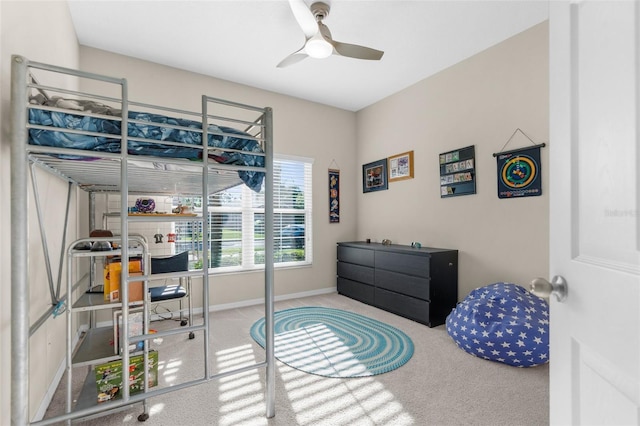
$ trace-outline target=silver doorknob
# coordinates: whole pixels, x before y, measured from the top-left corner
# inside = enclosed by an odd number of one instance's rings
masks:
[[[568,293],[568,289],[566,281],[562,276],[554,276],[551,282],[549,282],[543,278],[536,278],[530,282],[530,292],[539,297],[548,298],[553,294],[558,302],[563,302],[566,298]]]

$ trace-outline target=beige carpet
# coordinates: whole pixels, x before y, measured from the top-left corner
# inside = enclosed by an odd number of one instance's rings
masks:
[[[344,379],[326,378],[307,374],[277,362],[275,418],[265,418],[264,368],[220,379],[148,400],[150,415],[147,425],[331,425],[547,425],[549,413],[548,365],[531,368],[516,368],[474,357],[456,347],[443,326],[431,328],[336,294],[281,301],[276,303],[276,310],[305,306],[322,306],[347,310],[362,314],[399,328],[413,340],[416,349],[412,359],[399,369],[373,377]],[[264,350],[255,343],[248,333],[251,325],[265,314],[262,305],[211,313],[211,373],[264,360]],[[195,340],[188,340],[186,335],[174,336],[152,346],[159,351],[159,386],[169,386],[203,376],[203,337],[197,334]],[[136,405],[119,412],[83,422],[88,425],[136,425],[143,406]],[[64,410],[64,392],[59,388],[47,413],[47,418]],[[153,322],[152,328],[176,327],[178,323],[174,321]]]

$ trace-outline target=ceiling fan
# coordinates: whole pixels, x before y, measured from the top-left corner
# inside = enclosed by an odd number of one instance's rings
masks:
[[[380,60],[384,52],[367,47],[339,42],[332,39],[331,34],[327,26],[323,24],[322,20],[329,15],[330,6],[326,3],[322,2],[315,2],[309,8],[303,0],[289,0],[292,11],[306,38],[305,43],[302,48],[283,59],[277,66],[281,68],[294,64],[308,57],[320,59],[335,55],[368,60]]]

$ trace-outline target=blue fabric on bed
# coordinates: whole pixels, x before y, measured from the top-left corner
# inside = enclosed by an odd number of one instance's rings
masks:
[[[202,126],[199,122],[155,114],[130,111],[128,115],[129,119],[145,121],[150,124],[127,123],[128,137],[134,137],[196,145],[201,145],[202,141],[200,130]],[[29,143],[36,145],[114,153],[120,153],[120,140],[102,136],[92,136],[37,129],[29,129]],[[36,109],[29,109],[29,123],[45,126],[119,135],[121,131],[121,121]],[[128,154],[201,160],[202,150],[183,146],[174,146],[153,142],[129,141]],[[250,135],[232,128],[210,125],[208,131],[228,133],[236,136],[208,134],[209,147],[233,149],[249,152],[263,152],[256,140],[244,138]],[[262,167],[264,166],[264,157],[237,152],[216,151],[210,153],[210,157],[218,163]],[[265,173],[240,170],[238,174],[245,184],[255,191],[259,193]],[[197,131],[190,131],[165,127],[153,123],[174,125],[191,128]],[[60,158],[87,160],[87,157],[60,154]]]
[[[500,282],[473,290],[464,300],[457,305],[447,317],[446,322],[447,332],[459,347],[469,353],[481,358],[519,367],[531,367],[549,362],[549,307],[546,301],[532,294],[516,284]]]

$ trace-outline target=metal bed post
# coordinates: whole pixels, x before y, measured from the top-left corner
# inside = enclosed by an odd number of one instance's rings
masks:
[[[128,211],[127,207],[128,203],[128,109],[128,88],[126,79],[121,79],[121,116],[122,120],[121,125],[120,164],[120,203],[121,237],[120,243],[121,253],[121,275],[120,298],[122,306],[122,338],[123,342],[122,359],[122,398],[124,402],[128,402],[130,395],[129,383],[125,383],[125,372],[129,370],[130,363],[129,342],[129,284],[128,280],[129,276],[129,264]],[[143,410],[146,414],[146,403]]]
[[[203,149],[202,154],[203,161],[202,174],[202,226],[203,230],[202,235],[202,243],[203,299],[202,305],[203,309],[204,333],[203,339],[204,343],[204,376],[206,380],[210,380],[209,364],[209,335],[210,331],[209,310],[209,276],[208,272],[209,264],[209,250],[208,243],[210,239],[210,231],[208,223],[208,195],[209,181],[208,176],[209,172],[208,159],[208,96],[202,95],[202,145]]]
[[[11,105],[10,115],[11,135],[11,238],[12,242],[11,269],[11,394],[11,425],[24,425],[28,423],[29,371],[29,322],[28,251],[28,219],[25,213],[28,208],[28,192],[27,183],[28,179],[26,149],[27,131],[26,127],[27,117],[26,103],[27,95],[27,62],[25,58],[13,55],[12,62]]]
[[[88,219],[89,231],[95,230],[95,210],[96,196],[94,191],[89,193],[89,207],[88,205],[89,213],[88,211],[89,216]],[[89,290],[92,290],[94,286],[96,275],[96,260],[92,256],[89,260]],[[92,310],[89,314],[89,328],[95,327],[96,319],[96,312]]]
[[[266,339],[265,350],[267,366],[266,371],[266,418],[271,418],[275,416],[275,367],[274,344],[274,240],[273,224],[274,220],[274,210],[273,191],[274,187],[273,166],[273,143],[272,108],[265,108],[263,123],[265,131],[265,165],[266,169],[265,178],[265,335]]]

